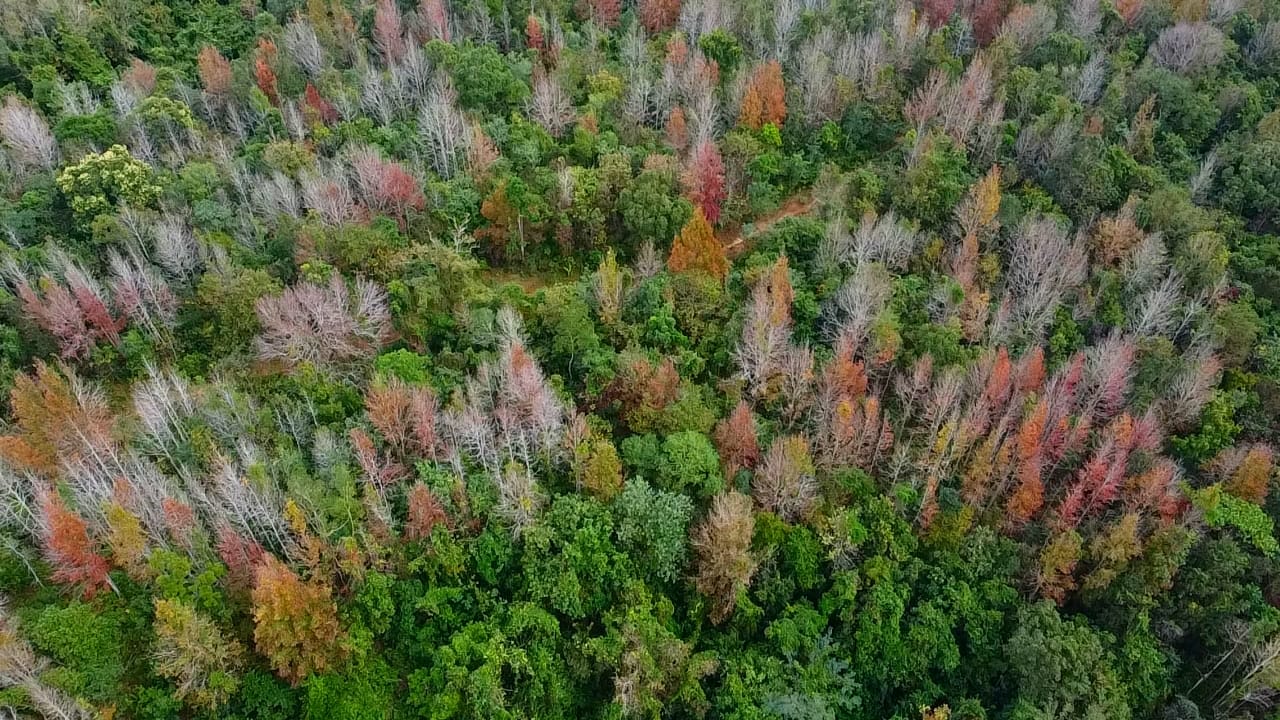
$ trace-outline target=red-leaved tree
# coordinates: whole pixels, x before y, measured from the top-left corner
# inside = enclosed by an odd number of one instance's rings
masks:
[[[86,522],[66,506],[56,491],[52,489],[43,489],[40,500],[43,517],[45,556],[54,569],[52,578],[57,582],[80,586],[85,597],[89,598],[105,588],[116,589],[109,576],[110,564],[106,558],[99,554],[88,534]]]

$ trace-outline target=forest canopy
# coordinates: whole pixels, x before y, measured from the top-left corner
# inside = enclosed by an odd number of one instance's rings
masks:
[[[713,720],[1275,720],[1280,710],[1280,494],[1273,494],[1280,413],[1280,2],[1268,0],[38,0],[0,4],[0,717],[70,720],[708,719]]]

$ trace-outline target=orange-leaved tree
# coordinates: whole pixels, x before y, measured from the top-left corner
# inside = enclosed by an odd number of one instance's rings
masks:
[[[714,234],[710,225],[701,208],[695,207],[693,215],[674,240],[668,260],[668,268],[674,272],[702,271],[723,281],[728,273],[729,265],[724,249]]]
[[[342,660],[346,653],[346,638],[337,618],[337,609],[328,586],[315,580],[306,582],[272,555],[266,555],[257,569],[255,586],[252,592],[256,647],[271,661],[273,667],[282,678],[296,684],[314,672],[324,672]]]

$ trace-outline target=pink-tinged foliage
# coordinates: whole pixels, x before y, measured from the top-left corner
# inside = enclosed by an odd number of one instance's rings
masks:
[[[304,282],[287,289],[281,296],[269,296],[258,299],[256,311],[263,329],[256,342],[261,359],[279,361],[292,368],[304,363],[326,366],[370,358],[391,337],[392,331],[385,293],[378,285],[360,278],[356,280],[352,291],[341,276],[334,272],[327,286]]]
[[[818,489],[808,443],[804,438],[796,436],[776,437],[755,472],[751,487],[753,496],[762,507],[789,522],[797,522],[807,517],[816,505],[818,498]]]
[[[162,503],[163,514],[166,528],[172,541],[180,547],[189,551],[194,550],[194,534],[200,526],[194,511],[190,505],[172,498],[165,498]]]
[[[936,28],[946,24],[955,12],[956,4],[956,0],[922,0],[922,9],[926,19],[931,27]]]
[[[498,316],[503,335],[498,359],[482,364],[466,384],[461,400],[443,414],[443,435],[451,445],[490,472],[495,479],[510,475],[517,496],[536,492],[523,481],[526,471],[504,474],[503,467],[513,462],[529,467],[540,458],[553,456],[559,450],[566,419],[566,409],[547,381],[539,365],[526,348],[520,334],[519,321],[513,310],[504,307]]]
[[[218,532],[216,548],[219,557],[227,568],[226,583],[239,593],[247,594],[253,587],[257,566],[265,560],[267,553],[265,549],[255,541],[242,536],[230,527],[223,527]]]
[[[366,478],[380,495],[384,494],[388,488],[402,481],[408,474],[407,468],[392,460],[384,457],[374,446],[372,438],[360,428],[353,428],[348,433],[353,453]]]
[[[451,38],[448,19],[448,14],[444,0],[421,0],[418,13],[427,35],[427,39],[435,39],[450,42]]]
[[[357,185],[365,203],[370,209],[395,217],[403,229],[409,212],[423,210],[426,202],[418,180],[400,163],[385,159],[374,150],[359,150],[352,153],[351,162]]]
[[[373,34],[374,42],[387,64],[398,63],[405,55],[406,48],[403,32],[403,25],[401,15],[397,3],[393,0],[378,0],[375,9],[373,28]]]
[[[693,151],[685,177],[685,182],[692,202],[701,208],[708,222],[715,224],[719,220],[722,204],[727,196],[724,166],[720,153],[714,142],[708,140],[701,143]]]

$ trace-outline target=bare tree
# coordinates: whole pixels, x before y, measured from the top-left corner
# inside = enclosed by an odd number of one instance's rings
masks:
[[[338,226],[351,221],[356,218],[356,207],[347,174],[340,162],[323,162],[317,167],[305,170],[301,173],[300,180],[303,200],[306,206],[317,214],[326,225]]]
[[[1209,194],[1220,160],[1218,152],[1214,147],[1203,157],[1196,173],[1189,181],[1189,188],[1192,201],[1198,204],[1203,205],[1207,203]]]
[[[1077,101],[1086,106],[1091,105],[1097,101],[1101,94],[1106,79],[1106,53],[1097,50],[1078,71],[1075,81],[1075,96]]]
[[[287,52],[307,74],[311,78],[317,78],[325,66],[325,52],[310,21],[304,16],[298,16],[286,24],[283,33],[283,41]]]
[[[1130,311],[1129,326],[1132,332],[1138,337],[1167,335],[1175,326],[1175,309],[1181,298],[1182,279],[1176,272],[1170,272],[1161,283],[1149,289],[1140,296]]]
[[[1010,239],[1006,291],[1010,304],[1008,320],[1014,327],[992,328],[998,335],[1014,328],[1032,338],[1038,337],[1051,320],[1055,310],[1068,293],[1080,285],[1086,277],[1087,259],[1080,237],[1072,237],[1060,223],[1047,217],[1036,215],[1025,219]]]
[[[754,473],[751,488],[753,497],[763,507],[789,522],[804,520],[818,503],[818,487],[814,474],[814,466],[810,455],[808,443],[804,438],[796,436],[785,436],[774,440]]]
[[[19,165],[26,169],[52,169],[57,159],[58,151],[57,144],[44,119],[36,110],[20,100],[16,95],[9,95],[0,109],[0,136]]]
[[[1101,10],[1099,0],[1072,0],[1067,12],[1067,20],[1070,31],[1078,37],[1087,41],[1092,40],[1101,26]]]
[[[1223,60],[1226,50],[1226,38],[1220,30],[1206,23],[1193,23],[1181,22],[1162,31],[1150,48],[1151,60],[1157,65],[1185,75],[1213,69]]]
[[[385,292],[370,281],[358,278],[350,291],[341,276],[335,272],[326,286],[304,282],[287,289],[282,295],[259,298],[256,310],[263,329],[257,340],[259,354],[263,359],[280,361],[291,367],[305,362],[322,366],[365,359],[375,354],[392,333]]]
[[[1280,20],[1272,20],[1263,25],[1255,34],[1245,51],[1245,55],[1250,62],[1255,65],[1262,65],[1271,61],[1280,49]]]
[[[203,265],[199,243],[185,218],[175,213],[165,212],[157,219],[153,226],[153,249],[156,262],[172,276],[186,279]]]
[[[856,268],[835,293],[824,310],[828,335],[834,339],[846,338],[854,347],[860,346],[866,339],[873,324],[884,310],[892,294],[891,278],[887,271],[874,265],[864,265]]]
[[[451,80],[445,74],[441,74],[433,81],[426,100],[419,109],[419,130],[426,144],[432,167],[443,177],[447,178],[453,175],[469,144],[470,131],[465,117],[457,106],[457,94]]]
[[[533,91],[528,104],[528,112],[531,118],[553,136],[560,137],[574,118],[574,110],[568,95],[564,91],[555,75],[550,73],[538,73],[533,82]]]

